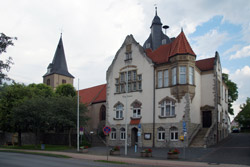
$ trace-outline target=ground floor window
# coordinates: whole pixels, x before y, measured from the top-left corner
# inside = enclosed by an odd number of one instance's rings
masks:
[[[178,129],[175,127],[171,127],[170,130],[170,140],[173,141],[178,141]]]
[[[111,139],[114,140],[116,139],[116,130],[117,129],[113,128],[111,130]]]
[[[121,128],[120,131],[120,138],[121,140],[125,140],[126,139],[126,135],[125,128]]]
[[[157,137],[159,141],[164,141],[165,139],[165,129],[162,127],[160,127],[156,130],[158,131],[158,135],[157,136],[159,137]]]

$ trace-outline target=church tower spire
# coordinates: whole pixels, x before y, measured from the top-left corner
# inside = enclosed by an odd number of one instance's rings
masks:
[[[55,88],[59,85],[64,83],[68,83],[73,85],[73,82],[74,76],[69,73],[68,70],[66,59],[64,51],[63,43],[62,38],[62,32],[61,34],[58,45],[57,46],[52,63],[49,64],[47,68],[47,72],[43,77],[43,82],[46,84]]]

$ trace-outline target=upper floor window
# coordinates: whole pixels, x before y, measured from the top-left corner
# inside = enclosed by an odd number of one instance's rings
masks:
[[[194,83],[194,67],[189,67],[189,84],[193,85]]]
[[[66,84],[66,80],[64,78],[62,81],[63,84]]]
[[[164,100],[160,102],[160,106],[161,110],[160,115],[162,117],[170,117],[175,116],[175,101],[171,100],[167,98],[167,99]]]
[[[158,71],[158,88],[161,88],[162,86],[162,71]]]
[[[125,56],[126,54],[125,61],[132,60],[132,48],[131,50],[132,45],[131,44],[127,44],[129,45],[126,45],[126,51]]]
[[[115,92],[118,93],[125,93],[127,89],[127,92],[138,91],[142,89],[142,75],[140,74],[138,75],[136,70],[130,70],[132,71],[125,72],[121,72],[119,78],[115,78]]]
[[[180,66],[179,69],[179,83],[182,84],[186,84],[186,66]]]
[[[176,80],[177,82],[176,77],[177,79],[176,74],[176,67],[172,68],[172,85],[176,85]]]
[[[133,118],[140,118],[141,116],[141,106],[142,104],[138,101],[137,100],[135,101],[131,104],[133,112]]]
[[[164,87],[168,87],[169,86],[168,81],[169,83],[169,79],[168,70],[164,70]]]
[[[123,104],[122,104],[118,102],[119,103],[115,105],[115,115],[116,113],[115,118],[118,119],[123,119]]]

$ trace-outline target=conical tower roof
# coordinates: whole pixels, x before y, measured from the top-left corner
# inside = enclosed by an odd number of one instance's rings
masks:
[[[50,75],[55,74],[63,75],[71,78],[73,78],[75,77],[68,72],[68,71],[66,59],[65,55],[64,50],[62,39],[62,36],[61,36],[55,53],[52,63],[50,63],[47,69],[49,70],[47,72],[43,77]]]

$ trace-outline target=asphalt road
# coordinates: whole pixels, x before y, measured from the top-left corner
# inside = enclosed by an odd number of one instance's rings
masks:
[[[217,163],[237,164],[249,165],[250,167],[250,133],[233,133],[235,134],[230,134],[230,136],[218,145],[214,147],[212,151],[208,153],[203,155],[203,157],[200,157],[200,161],[212,163],[216,164]]]
[[[0,152],[0,167],[144,167],[145,165],[139,166],[141,165],[123,164],[115,164],[99,162],[96,162],[88,160],[70,159],[60,158],[50,157],[35,155],[16,153]]]

